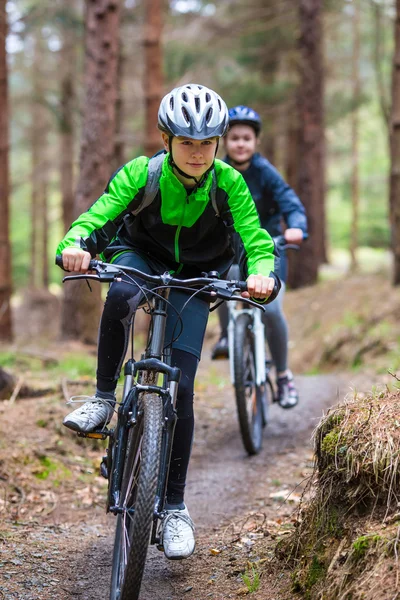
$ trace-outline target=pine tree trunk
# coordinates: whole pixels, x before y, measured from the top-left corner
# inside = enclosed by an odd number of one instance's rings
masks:
[[[400,0],[396,0],[395,37],[395,48],[393,58],[392,86],[391,131],[390,148],[391,154],[390,189],[390,203],[392,236],[392,246],[394,257],[394,264],[393,281],[394,285],[400,285]]]
[[[293,104],[289,109],[289,114],[287,120],[287,126],[285,134],[285,177],[289,185],[296,191],[298,190],[298,177],[299,155],[299,121],[297,111],[297,103],[294,99]]]
[[[75,1],[70,8],[70,17],[63,29],[63,46],[60,53],[61,82],[60,87],[60,118],[59,122],[60,134],[60,182],[62,206],[63,235],[67,232],[73,220],[74,212],[74,143],[75,139],[74,116],[75,103],[76,99],[75,84],[77,72],[75,47],[77,40],[76,29],[73,25],[75,21]],[[61,306],[61,321],[64,325],[71,317],[68,304],[65,300]]]
[[[31,184],[31,245],[30,268],[30,288],[47,288],[49,280],[48,251],[48,187],[49,171],[48,148],[48,135],[49,125],[48,112],[45,104],[44,85],[44,75],[42,68],[44,58],[42,38],[38,35],[35,40],[35,48],[33,56],[32,76],[33,96],[31,119],[31,161],[32,169]]]
[[[74,119],[73,121],[75,98],[75,78],[76,74],[75,63],[76,65],[74,42],[76,38],[70,29],[64,32],[63,46],[60,57],[61,61],[62,77],[61,81],[60,106],[61,110],[60,119],[60,182],[62,202],[63,233],[66,233],[72,222],[73,217],[74,195],[74,172],[73,168],[74,160]]]
[[[29,283],[31,289],[37,288],[39,277],[39,241],[40,237],[39,226],[40,204],[40,179],[41,175],[40,162],[40,108],[38,105],[38,60],[35,52],[33,59],[32,74],[33,80],[34,100],[31,106],[30,146],[31,158],[31,190],[30,213],[30,260]]]
[[[93,0],[87,3],[86,13],[85,66],[85,99],[80,156],[80,171],[74,210],[74,217],[88,210],[90,206],[102,193],[111,174],[115,133],[115,114],[117,79],[120,4],[119,0]],[[85,343],[96,343],[98,325],[101,309],[100,285],[93,284],[91,294],[85,282],[71,282],[65,288],[64,304],[62,318],[62,337],[78,339]]]
[[[353,30],[352,80],[354,109],[351,116],[351,148],[352,168],[351,179],[352,201],[352,214],[350,244],[350,258],[351,256],[350,269],[353,273],[358,267],[356,252],[358,247],[359,207],[359,152],[358,148],[359,142],[359,123],[358,104],[360,97],[361,88],[360,75],[360,25],[359,0],[353,0],[353,18],[352,22]]]
[[[157,121],[159,105],[162,98],[163,84],[161,39],[163,23],[163,0],[146,0],[145,5],[145,27],[144,42],[145,64],[144,74],[145,106],[145,142],[144,146],[146,155],[151,156],[162,148],[160,134],[157,128]]]
[[[123,54],[123,46],[122,41],[120,38],[119,46],[117,76],[117,86],[116,109],[116,126],[114,152],[114,170],[116,170],[122,166],[125,162],[125,148],[123,128],[124,126],[124,105],[122,87],[125,58]]]
[[[9,160],[8,101],[8,80],[6,46],[7,29],[6,0],[0,0],[0,212],[1,216],[0,221],[0,340],[5,341],[12,341],[11,297],[12,289],[11,266],[11,257],[9,223],[10,214],[9,207]]]
[[[298,97],[299,131],[299,163],[297,192],[306,208],[309,228],[309,240],[303,244],[301,250],[292,257],[288,282],[293,289],[313,284],[317,281],[318,267],[326,259],[325,242],[325,152],[324,129],[324,80],[322,42],[322,0],[299,0],[300,30],[299,46],[300,56],[300,74],[301,78]]]

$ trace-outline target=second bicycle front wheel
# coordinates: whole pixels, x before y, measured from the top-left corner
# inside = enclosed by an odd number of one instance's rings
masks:
[[[238,415],[241,434],[244,446],[249,455],[254,455],[260,451],[262,444],[263,414],[261,392],[263,391],[256,386],[256,367],[254,341],[254,336],[251,328],[252,322],[251,314],[243,313],[236,318],[234,330],[234,364],[235,392]]]
[[[121,487],[121,496],[119,504],[120,511],[117,516],[117,520],[113,558],[110,600],[138,600],[153,520],[156,493],[160,462],[161,437],[163,424],[163,405],[161,397],[157,394],[143,394],[141,401],[136,424],[130,432]]]

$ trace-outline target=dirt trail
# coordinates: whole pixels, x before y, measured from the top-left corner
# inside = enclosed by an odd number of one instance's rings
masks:
[[[236,544],[235,554],[226,550],[227,525],[254,511],[263,514],[265,519],[279,523],[290,520],[295,504],[277,502],[270,495],[280,490],[293,490],[304,478],[306,469],[310,467],[311,453],[309,443],[311,433],[323,411],[349,390],[349,378],[339,379],[336,375],[297,377],[302,403],[293,410],[285,411],[273,405],[270,414],[270,422],[265,431],[263,449],[259,456],[248,458],[240,440],[227,363],[213,364],[204,359],[198,377],[199,383],[215,372],[214,382],[197,390],[196,397],[196,434],[191,463],[186,501],[197,527],[198,543],[194,556],[183,562],[169,562],[154,548],[150,549],[142,589],[141,600],[216,599],[234,598],[243,585],[239,571],[231,566],[246,564],[250,550],[241,544]],[[102,499],[94,506],[82,496],[87,489],[101,497],[104,492],[98,477],[82,490],[77,483],[76,495],[71,485],[59,491],[57,509],[43,515],[18,517],[18,525],[8,520],[0,534],[0,598],[26,600],[59,600],[75,598],[79,600],[107,600],[112,550],[113,516],[105,516]],[[282,575],[282,586],[268,580],[266,574],[258,592],[250,596],[256,600],[287,600],[290,596],[280,590],[288,578]],[[33,429],[24,431],[24,438],[15,438],[15,443],[37,453],[44,446],[43,434]],[[2,414],[4,433],[14,422],[22,404],[10,407]],[[61,412],[67,412],[58,399],[49,412],[58,424]],[[28,418],[38,403],[24,400]],[[102,452],[91,449],[96,465]],[[80,464],[79,447],[71,463]],[[53,442],[47,440],[48,447],[60,443],[55,435]],[[80,448],[81,455],[89,453],[87,446]],[[221,549],[214,556],[209,550],[215,547]],[[17,488],[24,484],[22,471],[22,482],[15,482]],[[83,500],[77,504],[77,494]]]
[[[167,561],[156,549],[151,547],[142,587],[141,600],[177,600],[183,598],[202,600],[209,597],[217,599],[230,597],[230,591],[214,593],[212,583],[213,572],[208,559],[218,526],[248,512],[264,502],[261,511],[269,510],[272,516],[277,512],[273,502],[271,507],[266,506],[264,499],[277,489],[271,481],[285,483],[290,486],[296,478],[298,484],[302,464],[310,455],[309,442],[310,434],[323,410],[333,404],[336,397],[345,390],[340,388],[337,376],[298,377],[302,401],[300,406],[290,411],[285,411],[275,406],[271,408],[270,423],[265,433],[263,450],[258,456],[249,458],[244,451],[238,432],[233,396],[228,387],[216,393],[211,400],[203,396],[197,401],[196,437],[193,451],[186,499],[197,528],[199,541],[196,553],[192,559],[179,563]],[[87,562],[94,564],[98,560],[104,565],[102,569],[96,569],[94,575],[95,585],[93,590],[78,595],[86,600],[106,599],[112,542],[110,535],[90,548],[85,556],[80,559],[76,568],[77,579],[88,576]],[[283,514],[289,516],[294,507],[284,509]],[[228,378],[226,365],[220,365],[222,370]],[[71,591],[77,592],[79,588],[72,586]],[[202,562],[205,569],[201,573]]]

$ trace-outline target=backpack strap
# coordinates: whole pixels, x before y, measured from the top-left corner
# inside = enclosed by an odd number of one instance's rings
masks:
[[[138,208],[131,212],[135,216],[145,208],[151,204],[155,198],[159,190],[159,181],[161,176],[163,163],[166,155],[164,151],[163,151],[150,158],[148,165],[148,176],[142,201]]]
[[[162,172],[162,167],[165,157],[165,152],[163,151],[150,158],[148,165],[148,176],[145,188],[143,199],[140,205],[131,214],[135,216],[152,203],[156,196],[159,190],[159,182]],[[211,202],[214,210],[217,217],[220,217],[220,213],[216,198],[217,182],[215,170],[214,168],[212,171],[212,182],[210,192]]]
[[[216,198],[217,184],[215,169],[213,169],[212,172],[212,183],[210,193],[212,205],[214,210],[217,217],[220,217],[220,213]]]

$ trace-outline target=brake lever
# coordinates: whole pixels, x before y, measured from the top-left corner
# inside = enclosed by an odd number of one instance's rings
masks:
[[[261,309],[264,313],[266,309],[264,306],[254,301],[249,298],[245,298],[235,293],[239,291],[238,289],[228,289],[225,287],[219,286],[218,282],[212,286],[216,294],[215,300],[220,299],[220,300],[233,301],[233,299],[237,301],[241,301],[249,305]]]
[[[237,298],[238,300],[255,307],[265,312],[266,310],[265,306],[254,301],[248,298],[243,298],[242,296],[238,296]]]
[[[97,275],[81,274],[83,275],[76,275],[66,276],[62,279],[62,283],[63,282],[70,280],[82,280],[80,279],[100,281],[100,277]],[[113,278],[111,281],[115,280]]]

